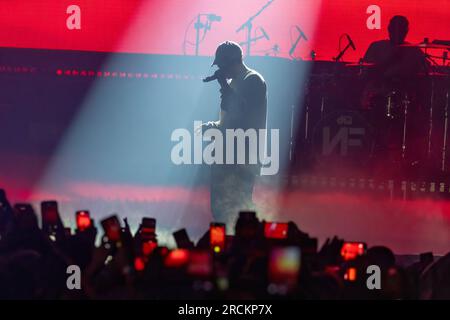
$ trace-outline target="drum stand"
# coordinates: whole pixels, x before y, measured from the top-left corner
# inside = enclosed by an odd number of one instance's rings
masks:
[[[309,135],[308,136],[309,130],[309,121],[310,103],[311,103],[310,96],[310,92],[308,87],[309,85],[308,83],[305,87],[306,94],[305,105],[305,123],[304,140],[305,144],[308,141]]]
[[[390,120],[392,120],[394,117],[392,112],[393,104],[392,99],[394,95],[395,97],[396,92],[394,91],[393,91],[389,93],[387,97],[388,98],[386,112],[386,117]]]
[[[294,145],[295,141],[294,140],[294,124],[295,108],[295,104],[291,105],[291,112],[290,131],[290,136],[289,155],[289,160],[291,164],[293,160]]]
[[[404,117],[403,128],[402,147],[401,146],[402,151],[401,154],[402,160],[405,160],[406,156],[406,149],[407,145],[406,142],[407,122],[408,107],[411,101],[409,101],[407,92],[404,97],[404,98],[402,101],[404,108]]]
[[[314,127],[313,128],[315,118],[314,109],[315,100],[313,100],[313,95],[314,93],[311,87],[312,85],[309,79],[304,86],[304,109],[302,113],[304,117],[301,123],[305,126],[299,130],[301,130],[301,136],[299,136],[303,150],[303,152],[307,152],[308,148],[310,148],[311,141]],[[291,162],[296,160],[295,154],[298,150],[299,147],[296,140],[296,136],[295,132],[297,131],[295,124],[296,114],[296,106],[291,104],[290,131],[289,158]],[[324,118],[326,103],[326,95],[324,92],[326,85],[326,80],[329,77],[320,77],[320,121]]]
[[[446,152],[447,139],[448,123],[448,117],[449,97],[449,93],[448,88],[446,94],[446,99],[444,113],[444,134],[443,139],[442,154],[441,171],[444,172],[446,171],[446,157],[447,159]]]
[[[433,120],[433,113],[434,93],[434,79],[432,79],[431,84],[431,92],[430,103],[429,122],[428,138],[427,153],[427,159],[429,160],[431,157],[431,148],[432,140]]]

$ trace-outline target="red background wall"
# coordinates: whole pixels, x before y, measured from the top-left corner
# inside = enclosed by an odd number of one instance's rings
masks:
[[[205,40],[201,45],[200,54],[212,55],[218,42],[228,39],[244,41],[246,32],[234,33],[237,28],[267,2],[266,0],[87,0],[9,0],[1,2],[0,13],[0,46],[11,47],[39,48],[168,54],[183,54],[182,45],[186,28],[197,13],[212,13],[222,16],[222,22],[215,22]],[[346,31],[351,35],[357,47],[357,51],[348,53],[345,60],[355,61],[362,56],[370,42],[384,38],[388,21],[395,14],[405,14],[410,20],[409,42],[420,42],[424,37],[450,39],[450,0],[435,0],[431,1],[407,0],[276,0],[254,22],[254,27],[262,26],[270,36],[270,40],[262,40],[255,45],[252,53],[263,55],[265,50],[276,44],[280,45],[280,56],[286,56],[292,43],[289,39],[289,31],[292,25],[299,25],[309,38],[309,42],[301,42],[296,55],[307,59],[311,48],[316,51],[319,59],[329,60],[337,53],[339,36]],[[77,4],[81,9],[81,30],[68,30],[66,26],[67,6]],[[368,16],[366,10],[369,5],[378,5],[381,9],[381,30],[367,30],[366,23]],[[192,27],[187,32],[188,39],[193,42],[195,33]],[[193,54],[193,47],[188,47],[187,54]],[[294,30],[293,39],[298,35]]]

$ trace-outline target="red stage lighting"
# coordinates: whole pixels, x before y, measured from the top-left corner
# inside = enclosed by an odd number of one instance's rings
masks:
[[[367,247],[365,243],[359,242],[345,242],[342,247],[341,250],[341,255],[344,261],[347,261],[355,259],[358,256],[365,254],[366,250]]]

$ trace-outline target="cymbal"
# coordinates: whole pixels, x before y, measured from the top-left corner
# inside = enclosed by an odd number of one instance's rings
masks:
[[[315,63],[313,64],[320,65],[345,65],[345,62],[339,61],[339,62],[332,60],[306,60],[304,61]]]
[[[352,63],[346,64],[346,67],[372,67],[376,65],[375,63],[370,63],[365,62],[361,63]]]
[[[441,44],[423,43],[419,43],[421,44],[403,44],[399,46],[402,47],[415,47],[423,49],[450,49],[450,46]]]
[[[420,73],[416,74],[416,76],[425,77],[438,77],[436,78],[443,77],[450,77],[450,74],[438,72],[430,72],[428,73]]]
[[[336,77],[336,74],[332,73],[316,72],[309,74],[309,77],[315,79],[332,79]]]

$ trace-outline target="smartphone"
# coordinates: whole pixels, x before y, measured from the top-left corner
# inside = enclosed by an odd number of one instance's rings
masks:
[[[19,226],[24,229],[28,229],[36,227],[35,214],[33,207],[30,204],[26,203],[18,203],[13,206],[13,211],[15,215],[22,215],[26,218],[24,219],[18,219]],[[26,217],[30,217],[33,216],[33,219],[28,218]]]
[[[178,248],[190,249],[193,248],[193,243],[191,242],[189,237],[185,228],[184,228],[174,232],[173,235],[174,238]]]
[[[177,268],[185,266],[189,261],[189,250],[185,249],[174,249],[167,254],[164,259],[164,265],[167,267]]]
[[[419,257],[420,257],[420,262],[423,263],[428,264],[433,262],[434,258],[433,253],[431,252],[427,252],[425,253],[421,253]]]
[[[0,189],[0,208],[4,206],[7,202],[6,194],[4,190],[2,189]]]
[[[43,229],[56,227],[58,227],[59,221],[60,221],[57,201],[44,201],[42,202],[41,203],[41,212]]]
[[[353,267],[351,267],[347,269],[344,274],[344,280],[348,281],[353,282],[357,280],[357,269]]]
[[[239,213],[239,217],[236,222],[235,229],[236,236],[244,238],[254,238],[256,235],[258,231],[259,227],[259,222],[254,211],[242,211],[240,212]]]
[[[120,222],[116,214],[112,216],[107,218],[101,221],[101,224],[103,228],[108,239],[112,242],[119,242],[121,238],[121,227]]]
[[[87,210],[81,210],[76,212],[76,219],[77,229],[81,231],[83,231],[90,228],[92,225],[92,221],[90,216],[90,212]]]
[[[135,270],[139,272],[144,270],[145,268],[145,262],[146,264],[145,258],[138,256],[136,256],[134,262],[134,266]]]
[[[27,213],[33,212],[33,209],[31,205],[27,203],[18,203],[14,205],[14,210],[16,214]]]
[[[194,277],[208,277],[212,275],[213,268],[212,263],[212,257],[209,251],[201,250],[194,250],[190,252],[188,261],[187,270],[188,274]]]
[[[271,239],[285,239],[287,238],[288,230],[288,223],[270,222],[265,222],[264,227],[264,233],[266,238]]]
[[[300,271],[301,263],[301,251],[299,247],[295,246],[289,246],[287,247],[276,247],[272,249],[269,256],[268,267],[268,279],[270,283],[275,285],[282,286],[288,290],[294,289],[297,285]]]
[[[156,230],[156,219],[152,218],[145,217],[142,219],[141,226],[145,228],[146,228],[150,231],[155,232]]]
[[[140,235],[142,240],[145,241],[151,241],[156,240],[156,233],[155,235],[156,227],[156,219],[152,218],[143,218],[139,229]]]
[[[344,243],[341,249],[341,256],[345,262],[346,261],[352,260],[354,259],[365,254],[367,250],[367,245],[363,242],[344,242]]]
[[[256,212],[254,211],[240,211],[239,214],[239,219],[248,220],[255,220],[256,218]]]
[[[210,244],[211,250],[212,248],[215,253],[219,253],[224,251],[225,249],[225,238],[226,240],[225,224],[221,223],[211,223],[209,232],[210,236]]]
[[[146,240],[141,243],[141,250],[143,255],[146,256],[150,255],[158,246],[158,242],[155,240]]]

